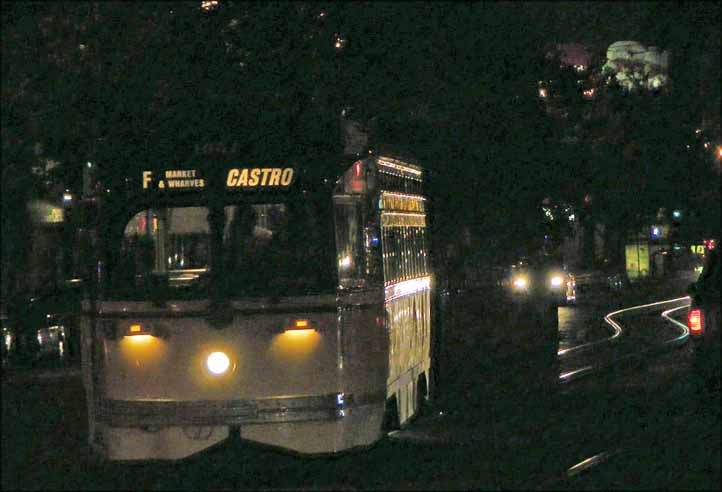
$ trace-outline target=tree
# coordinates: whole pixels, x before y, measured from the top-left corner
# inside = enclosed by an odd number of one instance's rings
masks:
[[[648,225],[659,208],[690,203],[690,198],[719,187],[719,178],[714,176],[703,159],[687,150],[693,129],[699,126],[708,107],[719,107],[719,63],[710,63],[710,57],[719,53],[719,6],[710,4],[673,5],[652,3],[644,5],[629,18],[636,18],[627,31],[636,37],[623,37],[625,29],[623,22],[616,39],[607,39],[599,49],[618,39],[638,39],[644,43],[666,47],[672,51],[671,86],[670,91],[626,93],[615,84],[606,85],[599,66],[593,67],[590,80],[594,82],[594,97],[585,99],[574,83],[562,84],[562,94],[557,104],[566,117],[559,120],[558,132],[569,131],[572,138],[560,156],[569,172],[566,188],[575,191],[568,199],[573,200],[583,214],[582,221],[591,227],[595,223],[603,223],[617,240],[612,250],[619,258],[623,250],[623,242],[628,235],[638,233],[644,225]],[[702,210],[715,208],[714,204],[707,203]],[[586,207],[582,206],[587,195],[590,200]],[[590,229],[586,237],[594,237]],[[571,78],[557,75],[562,80]]]

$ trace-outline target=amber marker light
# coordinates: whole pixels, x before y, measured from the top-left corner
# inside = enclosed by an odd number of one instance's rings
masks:
[[[146,342],[154,338],[153,331],[151,327],[140,323],[131,323],[128,327],[124,334],[124,337],[134,342]]]
[[[295,333],[297,334],[316,331],[314,325],[307,319],[297,319],[292,321],[284,331],[286,333]]]
[[[167,348],[163,338],[156,333],[157,326],[150,325],[144,322],[131,321],[128,323],[122,323],[112,329],[117,330],[119,341],[119,348],[127,362],[131,363],[135,368],[144,368],[155,367],[164,359]]]

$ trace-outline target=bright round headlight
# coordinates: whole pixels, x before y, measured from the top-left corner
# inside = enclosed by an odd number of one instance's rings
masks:
[[[558,275],[551,278],[551,285],[554,287],[558,287],[562,285],[564,281],[563,277]]]
[[[207,366],[210,372],[214,374],[219,375],[225,373],[228,369],[230,365],[230,361],[227,355],[222,352],[214,352],[208,356],[207,361]]]

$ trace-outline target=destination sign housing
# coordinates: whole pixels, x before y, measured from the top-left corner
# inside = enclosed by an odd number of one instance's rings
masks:
[[[295,177],[295,170],[291,167],[236,167],[228,169],[225,175],[225,187],[232,189],[286,189],[290,187]],[[207,181],[197,169],[170,169],[160,172],[156,172],[147,170],[142,172],[142,188],[146,190],[153,189],[171,189],[180,190],[199,189],[207,187]]]

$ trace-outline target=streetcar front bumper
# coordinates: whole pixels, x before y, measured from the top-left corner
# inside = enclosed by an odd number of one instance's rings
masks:
[[[243,400],[199,401],[101,400],[96,403],[96,432],[90,444],[103,456],[111,460],[132,461],[155,459],[166,460],[182,459],[217,444],[234,435],[243,439],[302,454],[322,455],[370,445],[380,438],[385,394],[371,395],[334,393],[320,396],[278,397]]]
[[[98,402],[97,409],[98,421],[114,427],[146,427],[231,425],[328,420],[343,418],[350,407],[366,403],[363,401],[357,402],[353,395],[345,395],[341,392],[326,395],[290,397],[275,397],[254,399],[206,401],[140,400],[125,400],[103,399]]]

